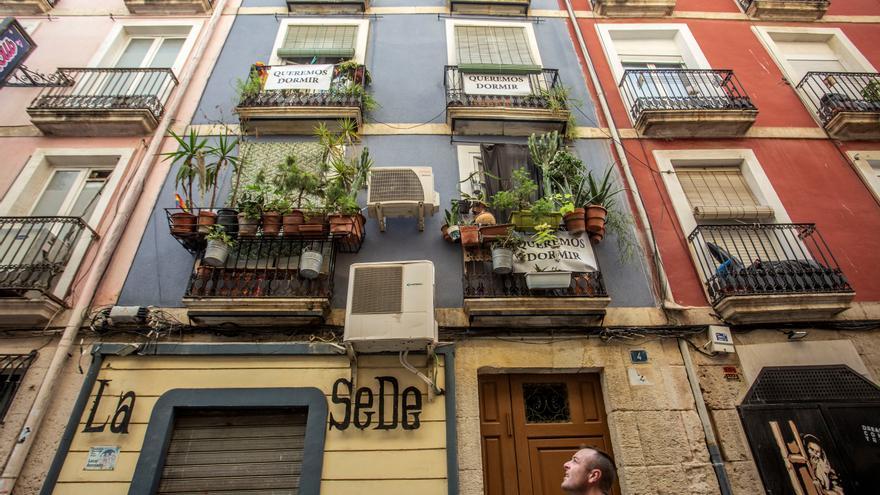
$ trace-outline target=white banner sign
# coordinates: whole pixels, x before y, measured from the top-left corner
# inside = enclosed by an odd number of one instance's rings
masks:
[[[480,95],[521,96],[532,94],[529,75],[477,74],[463,74],[465,94]]]
[[[265,83],[264,90],[270,90],[296,89],[309,90],[329,90],[333,74],[333,65],[288,65],[286,66],[273,66],[268,69],[268,76]]]
[[[596,259],[590,242],[586,233],[579,235],[573,235],[564,231],[559,231],[556,243],[536,243],[527,238],[526,243],[522,251],[522,256],[515,257],[514,273],[524,273],[542,271],[592,272],[598,269]]]

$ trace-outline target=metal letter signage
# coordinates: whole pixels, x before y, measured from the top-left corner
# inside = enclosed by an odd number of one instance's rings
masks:
[[[17,20],[11,17],[6,17],[0,24],[0,85],[2,85],[24,61],[36,46]]]
[[[94,424],[95,417],[103,395],[104,389],[111,380],[105,379],[98,379],[99,387],[86,423],[82,431],[84,433],[99,433],[104,431],[108,422],[110,422],[110,432],[118,434],[127,434],[133,411],[136,399],[136,394],[132,391],[125,392],[120,394],[115,413],[112,417],[112,422],[109,415],[99,426]]]
[[[285,66],[274,66],[269,68],[264,90],[280,90],[289,89],[312,90],[329,90],[333,75],[334,65],[289,65]]]
[[[555,271],[588,272],[596,271],[598,265],[590,242],[586,234],[572,235],[566,232],[557,232],[558,242],[536,243],[526,237],[522,255],[516,257],[513,271],[517,273],[525,273],[539,271]]]
[[[329,429],[347,430],[352,424],[360,430],[368,428],[374,423],[372,416],[376,415],[375,430],[392,430],[401,427],[405,430],[419,429],[422,410],[422,392],[415,387],[407,387],[401,394],[398,381],[394,376],[377,376],[378,393],[374,394],[370,388],[362,387],[354,391],[354,400],[351,399],[352,385],[348,379],[340,378],[333,384],[331,403],[343,405],[343,413],[340,419],[331,412],[329,424]],[[391,401],[390,407],[386,407],[386,401]]]
[[[520,96],[526,96],[532,93],[529,75],[501,74],[464,74],[464,92],[468,94],[477,95]]]

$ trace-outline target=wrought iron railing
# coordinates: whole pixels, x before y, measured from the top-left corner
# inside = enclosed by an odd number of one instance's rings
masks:
[[[37,356],[37,351],[33,350],[28,354],[6,354],[0,355],[0,423],[1,425],[23,380],[25,374]]]
[[[633,119],[637,119],[644,111],[695,110],[755,110],[755,107],[731,70],[702,69],[698,70],[684,69],[626,69],[619,86],[626,102],[630,105],[630,111]]]
[[[261,89],[257,91],[243,93],[239,103],[239,107],[300,107],[305,106],[328,107],[356,107],[363,108],[365,89],[368,82],[366,68],[362,65],[353,70],[342,71],[337,64],[328,90],[309,90],[297,89],[269,90]],[[253,66],[251,70],[250,78],[259,78],[270,70],[272,66]]]
[[[688,237],[711,300],[713,304],[729,296],[804,293],[853,292],[853,290],[821,235],[814,224],[756,224],[752,225],[699,225]]]
[[[444,83],[447,100],[447,107],[495,107],[500,106],[518,108],[538,108],[558,110],[565,110],[566,106],[561,94],[563,87],[557,69],[542,69],[535,73],[523,74],[509,74],[508,77],[526,78],[528,82],[528,94],[507,95],[487,94],[471,94],[466,91],[465,79],[470,73],[464,72],[457,66],[446,66]],[[500,78],[504,78],[506,74],[491,74]]]
[[[150,111],[155,118],[160,118],[164,112],[164,104],[173,89],[177,86],[178,82],[172,70],[168,68],[61,68],[57,70],[73,83],[66,86],[45,88],[32,102],[29,108],[36,109],[64,110],[141,109]]]
[[[492,260],[469,259],[464,262],[463,289],[465,298],[540,297],[608,297],[600,272],[572,272],[571,282],[568,288],[560,289],[534,290],[528,288],[525,273],[513,273],[506,275],[494,274]]]
[[[35,216],[33,217],[0,217],[0,291],[17,294],[32,290],[45,292],[52,289],[57,279],[67,266],[75,246],[83,233],[93,236],[98,236],[80,217],[59,217]]]
[[[839,112],[880,112],[880,73],[814,72],[808,72],[796,87],[803,92],[813,110],[818,116],[822,123],[826,126]]]
[[[827,4],[829,0],[784,0],[785,3],[790,3],[813,4]],[[748,10],[750,6],[758,0],[737,0],[737,1],[743,9],[744,11]]]
[[[239,238],[230,249],[224,265],[220,267],[213,267],[203,263],[204,253],[197,260],[186,291],[186,297],[199,298],[328,298],[332,296],[336,251],[333,240],[311,240],[262,237],[250,238]],[[316,278],[304,278],[300,272],[300,255],[304,250],[318,252],[324,256]]]

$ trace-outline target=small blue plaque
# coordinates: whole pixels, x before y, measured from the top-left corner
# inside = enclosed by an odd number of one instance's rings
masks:
[[[636,364],[641,363],[646,363],[648,360],[648,355],[646,350],[631,350],[630,352],[631,358],[631,362]]]

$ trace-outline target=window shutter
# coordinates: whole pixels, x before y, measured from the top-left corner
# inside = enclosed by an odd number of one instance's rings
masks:
[[[697,220],[756,220],[772,218],[774,213],[770,207],[758,204],[743,176],[739,167],[681,167],[674,170]]]
[[[157,494],[215,492],[222,489],[226,493],[248,493],[282,495],[298,493],[302,462],[307,411],[258,411],[236,410],[232,411],[199,411],[177,416]]]
[[[289,27],[282,47],[277,50],[278,57],[282,58],[315,57],[353,58],[355,54],[355,46],[358,26],[340,25],[335,26],[321,25],[293,25]]]
[[[525,28],[521,27],[466,26],[455,26],[456,53],[459,67],[462,72],[529,73],[540,72],[541,68],[534,60],[530,51]]]

